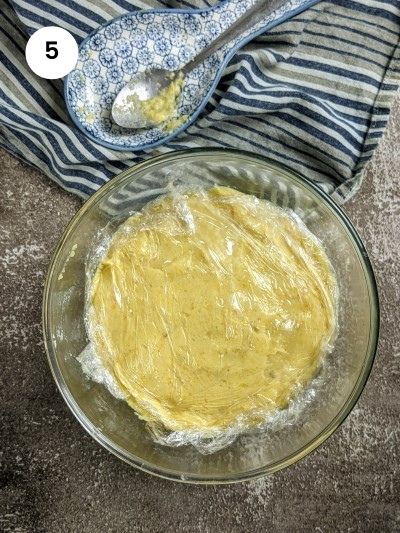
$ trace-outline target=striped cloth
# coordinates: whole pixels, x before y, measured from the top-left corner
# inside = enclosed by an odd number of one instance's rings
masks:
[[[323,1],[250,43],[232,59],[212,98],[197,122],[172,142],[155,150],[135,153],[113,151],[90,141],[72,125],[64,105],[62,80],[49,81],[38,78],[28,69],[23,55],[28,36],[44,25],[59,25],[69,30],[79,42],[99,25],[116,16],[138,8],[165,7],[209,7],[208,0],[173,1],[119,0],[0,0],[0,145],[25,161],[39,168],[66,189],[86,198],[115,174],[138,162],[158,153],[189,147],[236,147],[269,156],[310,177],[341,203],[349,198],[360,185],[362,169],[370,158],[385,128],[391,103],[400,80],[400,0],[343,0]]]

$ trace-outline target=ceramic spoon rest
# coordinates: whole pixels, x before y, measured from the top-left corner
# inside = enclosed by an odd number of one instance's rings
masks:
[[[270,0],[277,8],[266,17],[261,6],[259,16],[252,26],[221,48],[186,76],[178,108],[178,115],[188,116],[187,121],[173,132],[167,132],[161,127],[133,130],[118,127],[111,119],[111,109],[114,99],[121,88],[129,82],[133,75],[152,68],[179,69],[223,31],[248,9],[261,0],[226,0],[211,8],[203,10],[174,10],[170,9],[139,11],[120,16],[102,26],[86,38],[80,45],[79,57],[76,67],[65,79],[65,97],[68,110],[73,121],[89,138],[109,148],[126,151],[136,151],[151,148],[168,142],[192,124],[204,107],[214,91],[226,65],[237,50],[258,35],[299,13],[317,2],[317,0]]]

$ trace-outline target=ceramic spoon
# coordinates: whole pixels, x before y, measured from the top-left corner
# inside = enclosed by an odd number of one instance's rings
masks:
[[[207,9],[161,9],[131,12],[107,22],[86,38],[80,45],[80,53],[76,68],[67,77],[65,84],[66,103],[72,120],[89,138],[106,147],[118,150],[142,150],[155,147],[170,141],[193,123],[209,101],[226,66],[236,51],[257,36],[300,13],[320,0],[224,0]],[[166,82],[183,69],[184,73],[183,87],[177,102],[177,116],[184,122],[172,130],[162,124],[151,128],[123,127],[115,122],[126,124],[117,116],[112,117],[112,109],[115,98],[125,86],[129,92],[134,84],[137,89],[136,98],[152,98]]]
[[[162,90],[167,88],[178,75],[182,76],[184,80],[187,75],[215,52],[229,43],[238,39],[255,26],[265,17],[293,2],[286,0],[256,0],[254,4],[249,8],[226,29],[180,69],[173,71],[159,68],[155,69],[149,69],[133,77],[129,83],[121,89],[114,101],[112,108],[112,117],[115,123],[126,128],[138,129],[151,127],[156,125],[144,116],[137,102],[151,99],[157,96]]]

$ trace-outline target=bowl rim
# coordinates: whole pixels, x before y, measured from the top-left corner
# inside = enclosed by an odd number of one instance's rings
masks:
[[[169,480],[195,484],[226,484],[251,480],[266,476],[294,464],[315,450],[333,434],[345,420],[356,404],[369,378],[376,355],[379,337],[380,321],[380,309],[377,285],[371,262],[359,235],[348,217],[336,202],[312,181],[284,165],[264,156],[242,150],[218,148],[191,148],[186,150],[174,151],[154,157],[137,164],[117,175],[97,190],[77,211],[64,230],[53,253],[47,273],[43,292],[42,315],[42,328],[46,353],[52,375],[64,400],[73,414],[86,431],[100,444],[115,456],[140,470]],[[59,255],[63,249],[65,241],[85,214],[108,193],[130,179],[137,172],[151,168],[162,163],[198,156],[220,156],[218,155],[230,156],[235,159],[246,159],[247,161],[259,163],[271,170],[277,170],[294,183],[303,185],[323,201],[343,224],[355,248],[364,273],[370,299],[370,328],[366,355],[359,376],[349,396],[335,416],[312,440],[285,458],[274,463],[236,474],[227,476],[221,475],[206,476],[198,474],[187,474],[170,469],[160,468],[131,454],[116,444],[95,427],[76,402],[65,381],[55,355],[50,333],[48,308],[54,270]]]

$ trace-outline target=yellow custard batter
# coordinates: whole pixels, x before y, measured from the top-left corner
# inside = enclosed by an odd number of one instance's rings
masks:
[[[140,100],[135,93],[126,99],[133,105],[134,113],[137,108],[151,125],[159,125],[164,124],[167,131],[172,131],[178,127],[186,121],[188,117],[185,115],[177,118],[177,105],[183,86],[183,77],[181,73],[172,79],[170,83],[155,96],[147,100]]]
[[[140,417],[150,422],[156,422],[171,430],[209,430],[227,428],[240,421],[249,426],[255,425],[276,409],[286,407],[289,401],[314,375],[335,328],[335,280],[328,260],[318,241],[302,226],[282,210],[269,203],[224,187],[215,187],[205,192],[195,192],[164,198],[128,219],[115,234],[109,249],[96,271],[90,293],[89,330],[96,352]]]

